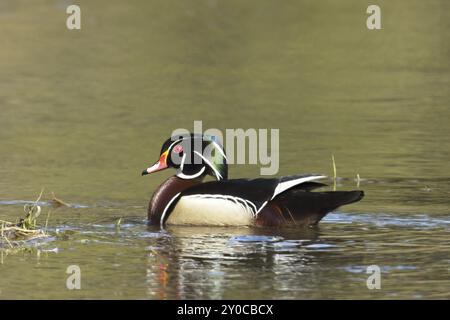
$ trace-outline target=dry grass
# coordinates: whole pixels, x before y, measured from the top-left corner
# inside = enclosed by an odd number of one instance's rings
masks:
[[[42,197],[44,189],[42,190],[37,199],[31,204],[26,204],[24,207],[25,217],[15,222],[11,222],[3,220],[0,220],[0,248],[5,247],[14,248],[19,247],[26,241],[35,239],[48,237],[47,230],[48,221],[50,216],[51,210],[48,211],[44,227],[40,226],[37,222],[38,218],[41,214],[42,208],[38,204]],[[51,204],[56,207],[69,206],[68,204],[57,198],[52,192]]]

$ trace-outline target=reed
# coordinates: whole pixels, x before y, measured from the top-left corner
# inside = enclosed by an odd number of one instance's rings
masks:
[[[332,158],[333,174],[333,191],[336,191],[336,187],[337,175],[336,165],[335,161],[334,154],[332,154]]]

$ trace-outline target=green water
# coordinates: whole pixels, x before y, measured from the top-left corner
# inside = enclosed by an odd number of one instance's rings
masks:
[[[1,250],[0,298],[124,298],[129,299],[314,298],[450,298],[450,247],[449,243],[450,147],[450,2],[446,0],[376,1],[382,11],[382,30],[368,31],[366,24],[368,1],[285,1],[78,1],[82,11],[82,30],[67,31],[65,10],[70,1],[44,1],[0,0],[0,219],[13,220],[23,215],[23,202],[34,200],[44,186],[43,216],[51,209],[46,205],[51,191],[70,204],[70,208],[53,209],[49,221],[50,239],[28,243],[29,251]],[[317,230],[293,230],[175,227],[162,231],[146,227],[146,205],[153,191],[172,171],[141,178],[140,172],[157,159],[161,144],[175,128],[192,129],[194,120],[202,120],[204,128],[279,128],[280,132],[280,175],[314,172],[332,175],[331,154],[335,155],[339,179],[338,190],[357,189],[355,178],[358,173],[366,196],[363,201],[328,215]],[[77,264],[81,270],[81,290],[66,289],[66,267]],[[379,265],[382,272],[380,290],[368,290],[366,266]],[[231,178],[258,176],[259,166],[237,165],[229,167]],[[121,228],[114,225],[122,216]]]

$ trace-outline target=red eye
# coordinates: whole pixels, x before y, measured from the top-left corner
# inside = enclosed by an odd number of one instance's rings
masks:
[[[179,144],[180,145],[176,145],[173,149],[173,153],[174,152],[178,154],[182,152],[183,151],[183,147]]]

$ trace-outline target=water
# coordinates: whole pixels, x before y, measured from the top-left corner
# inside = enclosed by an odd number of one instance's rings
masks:
[[[253,298],[378,298],[409,299],[450,298],[449,212],[450,90],[449,1],[379,1],[383,18],[381,31],[367,31],[365,8],[359,1],[283,1],[184,1],[176,4],[163,1],[96,1],[82,1],[82,31],[68,31],[65,27],[67,1],[5,1],[0,1],[0,219],[14,220],[22,215],[23,204],[36,198],[43,186],[47,189],[42,203],[44,215],[52,208],[47,204],[50,190],[73,206],[52,211],[49,221],[50,238],[29,243],[21,252],[2,250],[0,267],[0,298],[171,298]],[[173,227],[163,231],[145,226],[147,202],[153,190],[172,172],[165,172],[142,178],[139,173],[157,158],[161,144],[176,127],[192,128],[194,120],[203,120],[204,128],[280,128],[280,175],[307,172],[332,174],[331,153],[336,157],[339,190],[356,189],[356,173],[361,176],[360,188],[367,192],[363,201],[330,214],[315,230],[277,229]],[[79,265],[82,273],[82,290],[66,290],[67,266]],[[377,264],[381,270],[381,290],[368,290],[366,268]],[[231,166],[230,178],[258,176],[259,166]],[[123,219],[120,228],[115,227],[119,217]]]

